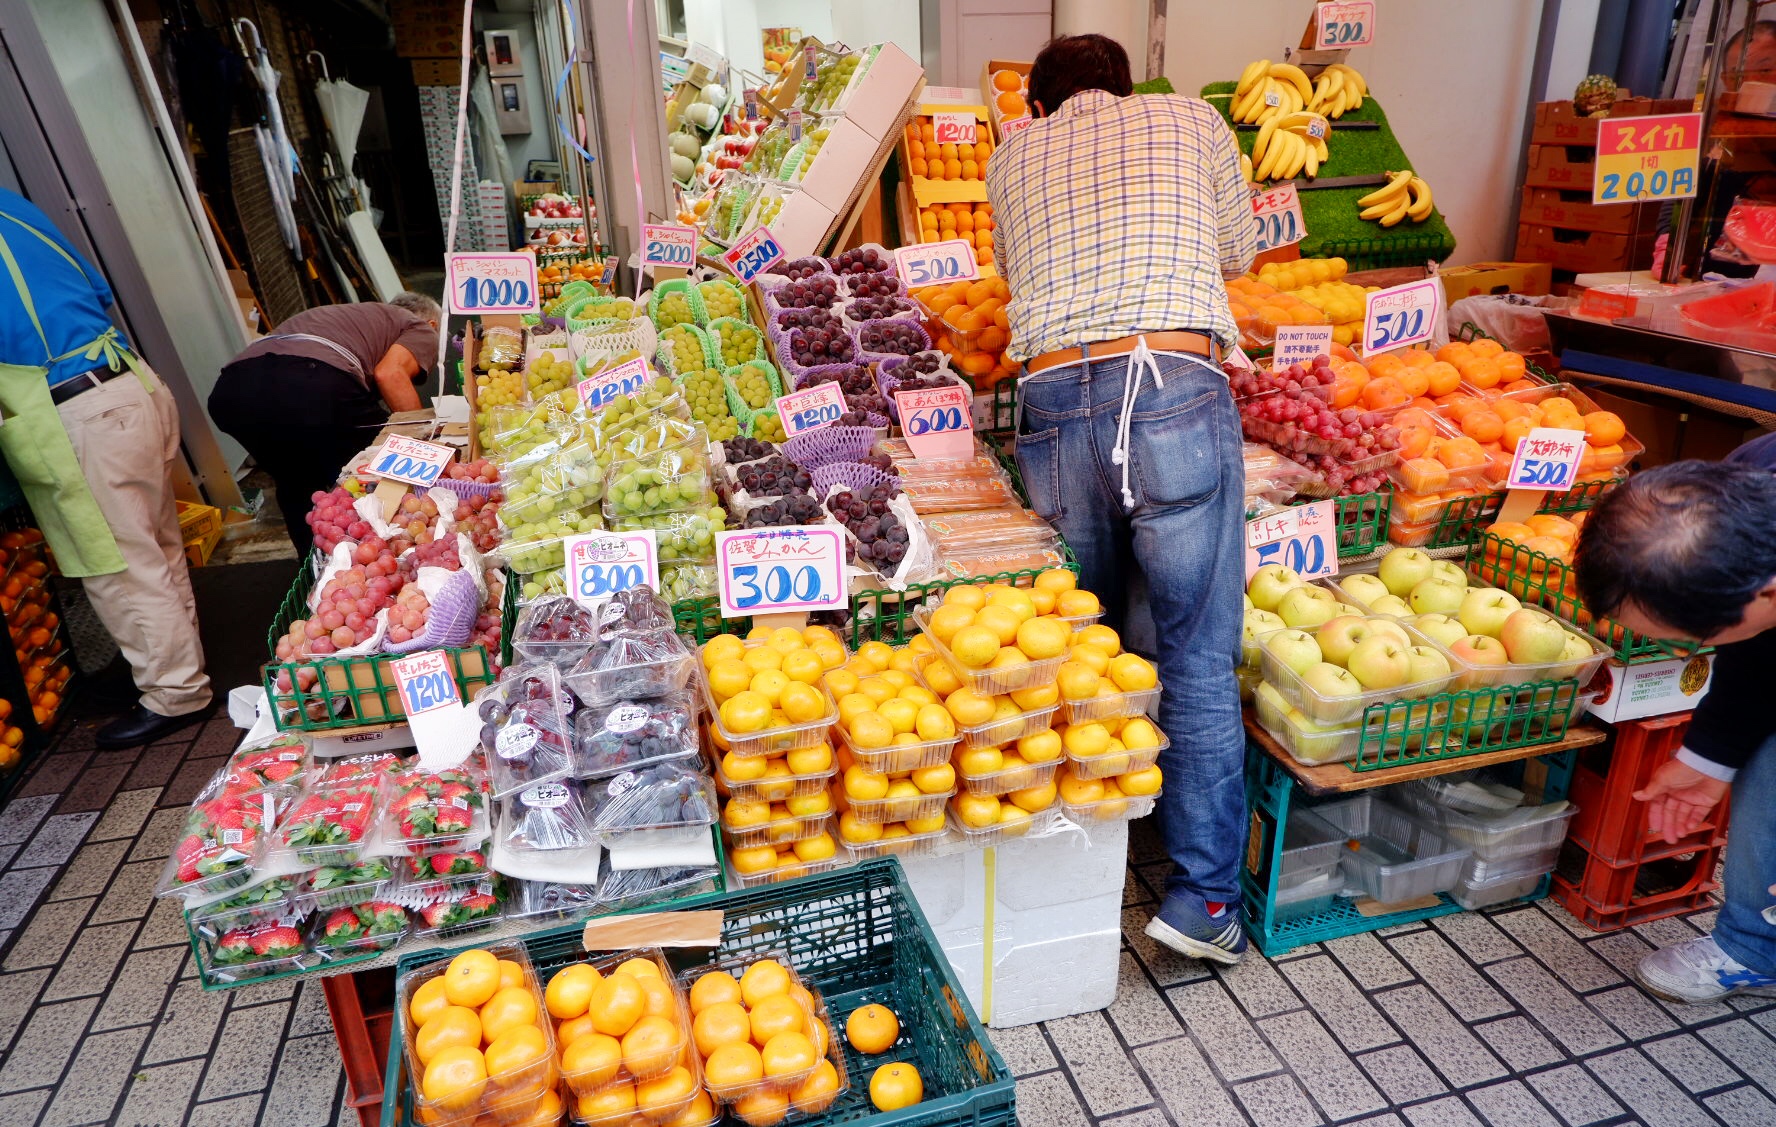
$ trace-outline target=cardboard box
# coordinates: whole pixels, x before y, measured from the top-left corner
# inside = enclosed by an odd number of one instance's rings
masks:
[[[1552,145],[1576,145],[1595,146],[1600,119],[1578,115],[1572,101],[1538,103],[1536,107],[1531,144]],[[1622,97],[1615,102],[1607,116],[1612,118],[1642,116],[1657,114],[1688,112],[1695,107],[1690,99],[1653,99],[1641,97]]]
[[[454,57],[410,58],[415,85],[422,87],[457,87],[461,79],[460,58]]]
[[[461,56],[462,12],[460,7],[449,0],[401,0],[390,6],[390,15],[394,33],[396,54],[402,57]]]
[[[1021,75],[1023,87],[1027,92],[1029,75],[1034,63],[1027,61],[1018,61],[990,59],[983,63],[980,79],[981,99],[989,106],[994,139],[996,144],[1003,144],[1005,139],[1000,126],[1006,116],[998,109],[997,98],[999,92],[993,83],[993,74],[1004,69]]]
[[[1599,669],[1588,688],[1603,690],[1589,705],[1589,711],[1605,722],[1639,719],[1691,710],[1707,690],[1712,678],[1712,653],[1690,657],[1628,665],[1612,659]]]
[[[772,234],[789,258],[794,258],[818,254],[838,214],[837,210],[827,206],[804,190],[788,194],[775,219],[769,224]]]
[[[802,193],[808,195],[836,214],[847,206],[862,180],[869,172],[881,143],[880,139],[870,135],[846,117],[832,127],[801,184]]]
[[[1514,293],[1533,296],[1547,294],[1552,280],[1552,269],[1548,264],[1539,262],[1481,262],[1441,270],[1440,275],[1446,298],[1446,306],[1464,298],[1481,294]]]
[[[1581,189],[1525,188],[1519,217],[1522,224],[1611,233],[1653,232],[1657,225],[1660,207],[1655,203],[1593,205],[1590,184]]]
[[[1519,225],[1515,254],[1517,258],[1528,261],[1546,262],[1558,269],[1577,273],[1634,269],[1650,265],[1655,241],[1650,233],[1624,235],[1570,230],[1541,226]]]
[[[1589,191],[1593,188],[1595,172],[1595,152],[1591,147],[1532,144],[1529,149],[1525,186]]]
[[[923,67],[890,41],[883,44],[875,59],[862,79],[857,81],[845,100],[845,117],[869,136],[881,140],[901,127],[903,109],[924,81]]]

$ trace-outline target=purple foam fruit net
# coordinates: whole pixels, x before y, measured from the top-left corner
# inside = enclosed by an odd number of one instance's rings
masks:
[[[873,466],[858,462],[830,462],[811,471],[810,476],[818,494],[824,497],[836,484],[854,492],[882,484],[898,484],[898,478]]]
[[[878,438],[875,427],[832,426],[791,438],[782,447],[784,454],[794,463],[811,471],[836,462],[858,462],[870,452]]]

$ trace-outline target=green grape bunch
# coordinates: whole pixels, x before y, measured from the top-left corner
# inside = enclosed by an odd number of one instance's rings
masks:
[[[760,338],[758,330],[750,326],[725,323],[719,327],[719,345],[724,366],[733,366],[757,357]]]
[[[725,512],[718,504],[689,513],[671,513],[617,518],[612,526],[615,531],[636,531],[650,528],[656,531],[661,564],[677,561],[706,561],[714,559],[714,533],[724,530]]]
[[[779,413],[774,410],[762,410],[755,416],[753,424],[753,437],[765,441],[780,445],[787,440]]]
[[[675,476],[656,469],[637,467],[619,475],[612,480],[606,503],[615,512],[637,515],[688,510],[694,507],[707,505],[712,499],[708,486],[708,473],[699,467]]]
[[[733,418],[726,397],[720,372],[712,368],[703,368],[686,375],[680,384],[690,405],[693,419],[704,425],[712,441],[722,441],[738,434],[738,421]]]
[[[524,581],[520,588],[520,598],[527,603],[545,595],[566,594],[565,567],[553,571],[541,571],[524,576]]]
[[[526,376],[532,398],[539,399],[568,387],[574,380],[574,370],[571,361],[564,359],[557,359],[553,350],[545,350],[529,368]]]
[[[705,365],[707,360],[702,343],[694,326],[675,326],[661,335],[669,347],[675,371],[683,373]]]
[[[713,566],[695,563],[678,563],[660,568],[661,595],[670,603],[717,596],[718,592],[716,572]]]
[[[747,365],[740,368],[732,377],[736,390],[749,408],[755,411],[761,410],[772,400],[774,392],[768,378],[759,365]]]
[[[731,283],[718,279],[700,283],[697,288],[712,319],[731,317],[745,319],[744,307],[741,299]]]
[[[663,333],[674,326],[695,323],[695,316],[688,295],[683,292],[673,292],[663,297],[658,304],[655,316],[655,327]]]
[[[633,394],[620,395],[604,406],[597,417],[597,430],[600,435],[609,436],[643,423],[670,398],[677,393],[678,387],[669,377],[659,376]]]

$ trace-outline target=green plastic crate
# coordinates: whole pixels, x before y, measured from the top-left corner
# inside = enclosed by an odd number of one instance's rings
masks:
[[[1558,741],[1565,736],[1579,701],[1581,687],[1575,678],[1440,693],[1427,698],[1371,704],[1363,711],[1363,732],[1351,770],[1365,772],[1418,763],[1454,759],[1483,753]]]
[[[796,1127],[858,1122],[869,1127],[1016,1127],[1015,1081],[975,1015],[945,955],[910,890],[897,858],[881,858],[827,873],[736,892],[687,899],[674,906],[683,910],[720,909],[725,916],[719,948],[668,950],[675,971],[734,957],[786,955],[798,973],[823,996],[845,1057],[850,1089],[820,1116],[793,1115],[785,1122]],[[849,1013],[868,1003],[886,1004],[901,1019],[902,1039],[888,1052],[865,1058],[850,1048],[841,1034]],[[912,1107],[889,1113],[874,1113],[866,1095],[869,1077],[878,1066],[898,1060],[915,1064],[924,1082],[925,1100]],[[537,931],[523,938],[530,960],[544,982],[567,964],[586,958],[580,923]],[[412,1127],[403,1052],[404,1022],[392,1024],[381,1127]],[[404,954],[397,969],[400,975],[476,944]]]
[[[1418,546],[1428,550],[1455,547],[1467,547],[1478,543],[1488,525],[1494,521],[1505,497],[1504,491],[1453,499],[1446,503],[1439,511],[1427,542]],[[1565,515],[1589,510],[1623,479],[1585,481],[1564,492],[1546,494],[1537,510],[1538,514]]]
[[[1346,558],[1370,554],[1385,544],[1391,499],[1391,487],[1385,485],[1377,491],[1334,498],[1339,557]],[[1315,503],[1316,499],[1304,498],[1290,504],[1296,506]]]

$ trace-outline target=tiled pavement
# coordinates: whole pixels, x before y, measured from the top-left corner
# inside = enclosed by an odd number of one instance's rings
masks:
[[[1210,968],[1158,948],[1141,934],[1166,869],[1150,827],[1136,823],[1126,884],[1119,996],[1109,1010],[991,1034],[1018,1079],[1020,1118],[1025,1127],[1306,1127],[1326,1123],[1395,1127],[1776,1126],[1776,999],[1736,999],[1725,1005],[1672,1007],[1644,995],[1626,976],[1641,954],[1706,930],[1711,912],[1598,937],[1551,903],[1455,916],[1301,948],[1271,962],[1254,954],[1236,969]],[[343,1108],[343,1072],[318,984],[273,983],[208,995],[197,988],[176,907],[150,895],[183,809],[239,735],[220,717],[172,742],[129,753],[94,753],[91,724],[73,727],[0,813],[0,1127],[113,1123],[136,1127],[318,1127],[356,1122]]]

